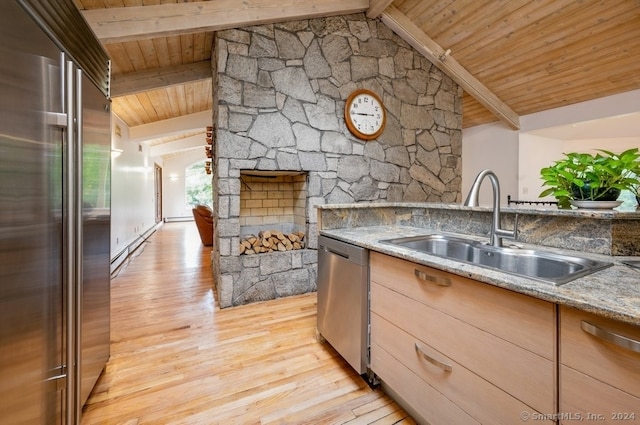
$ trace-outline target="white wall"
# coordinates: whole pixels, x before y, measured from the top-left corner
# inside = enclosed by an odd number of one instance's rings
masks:
[[[184,176],[186,167],[205,159],[203,136],[181,139],[171,144],[173,148],[184,150],[164,157],[163,147],[150,147],[146,140],[165,135],[185,128],[198,127],[203,130],[211,116],[210,110],[203,113],[189,115],[179,120],[166,120],[155,125],[144,125],[130,128],[117,116],[113,114],[112,125],[112,150],[122,151],[116,156],[112,155],[111,208],[111,259],[115,257],[147,231],[155,226],[155,205],[154,164],[162,168],[163,182],[162,205],[163,219],[167,217],[192,217],[191,207],[186,206],[185,180]]]
[[[149,157],[149,150],[146,146],[129,140],[129,130],[125,123],[117,116],[113,114],[112,129],[112,148],[123,151],[116,157],[112,156],[111,167],[112,171],[111,190],[111,254],[112,258],[133,242],[142,234],[155,225],[155,210],[153,164]],[[119,128],[120,135],[116,135],[116,128]]]
[[[112,156],[112,194],[111,259],[119,254],[142,235],[155,226],[155,204],[154,165],[160,166],[163,171],[163,219],[170,216],[177,217],[192,217],[191,208],[185,209],[184,168],[204,158],[205,128],[211,124],[211,111],[205,111],[185,116],[130,128],[114,113],[112,123],[112,148],[121,152],[117,157]],[[184,138],[162,145],[151,146],[147,141],[180,133],[199,131],[200,135]],[[183,150],[180,153],[173,153],[167,157],[167,149]],[[177,183],[169,179],[174,173],[177,177]]]
[[[521,125],[521,132],[531,132],[536,130],[587,122],[605,118],[621,116],[640,112],[640,90],[632,91],[566,106],[550,110],[522,116],[520,121]]]
[[[206,157],[203,147],[184,151],[172,155],[164,160],[163,173],[163,216],[172,218],[179,217],[187,217],[192,218],[192,207],[186,204],[185,177],[185,169],[195,163],[204,161]]]
[[[544,149],[537,143],[530,144],[531,158],[536,157],[540,160],[537,163],[525,160],[521,160],[521,167],[522,173],[527,173],[529,178],[520,180],[520,186],[523,193],[527,187],[537,186],[535,191],[529,191],[526,199],[533,200],[542,191],[541,182],[539,175],[539,170],[543,167],[549,166],[556,160],[563,158],[565,153],[574,152],[597,153],[597,149],[604,149],[616,153],[620,153],[628,149],[636,147],[640,147],[640,134],[638,137],[570,140],[568,141],[548,139],[552,143]],[[523,143],[523,138],[528,135],[522,135],[521,140],[521,147]],[[554,197],[547,197],[542,199],[554,200]],[[535,140],[536,136],[527,136]],[[534,152],[538,152],[537,156]]]
[[[513,199],[536,200],[542,189],[539,174],[540,169],[561,158],[564,152],[579,151],[588,151],[598,148],[619,152],[632,147],[640,147],[640,127],[637,119],[623,121],[606,119],[640,112],[640,90],[629,92],[538,113],[522,116],[520,120],[521,127],[519,131],[512,130],[501,123],[492,123],[463,130],[463,156],[462,191],[464,200],[477,172],[485,168],[493,169],[499,177],[502,189],[501,203],[506,204],[506,195],[511,194]],[[588,132],[576,137],[577,131],[566,131],[574,124],[588,122],[591,129],[600,128],[596,137],[590,137]],[[488,184],[483,186],[481,204],[490,205],[491,198]],[[608,132],[616,137],[602,137],[603,130],[610,122],[614,125]],[[629,128],[619,128],[622,122]]]
[[[513,199],[520,200],[536,200],[543,189],[540,177],[540,170],[552,164],[554,160],[561,159],[563,152],[568,152],[563,141],[529,134],[520,134],[519,141],[520,151],[520,155],[518,159],[518,186],[514,194]],[[548,197],[548,200],[554,200],[554,197]]]
[[[507,204],[507,194],[516,197],[518,180],[518,159],[519,155],[518,134],[501,124],[492,124],[479,126],[463,130],[462,151],[462,201],[464,201],[475,178],[479,172],[485,169],[491,169],[498,177],[500,184],[501,204]],[[493,194],[490,183],[485,178],[480,193],[480,205],[492,205]]]
[[[605,149],[616,153],[620,153],[625,150],[636,147],[636,148],[640,148],[640,135],[637,137],[617,138],[597,139],[589,139],[566,141],[562,142],[566,149],[562,152],[576,151],[579,150],[583,152],[597,153],[597,149]]]

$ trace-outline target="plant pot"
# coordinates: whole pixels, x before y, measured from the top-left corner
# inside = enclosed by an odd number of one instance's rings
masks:
[[[590,183],[585,183],[583,187],[579,187],[572,184],[572,194],[574,200],[613,201],[617,200],[620,194],[620,189],[614,188],[596,188],[592,189]]]

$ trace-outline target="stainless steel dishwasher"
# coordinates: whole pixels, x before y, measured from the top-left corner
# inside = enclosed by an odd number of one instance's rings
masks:
[[[368,272],[369,250],[321,235],[318,240],[318,274],[317,329],[320,335],[329,342],[334,349],[361,375],[367,373],[369,352],[369,283]]]

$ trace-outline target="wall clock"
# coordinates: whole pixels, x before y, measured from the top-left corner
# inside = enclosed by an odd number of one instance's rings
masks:
[[[386,123],[386,112],[383,104],[380,98],[372,91],[365,89],[359,89],[350,94],[346,101],[344,114],[346,124],[350,132],[355,136],[363,140],[371,140],[377,138],[384,130]]]

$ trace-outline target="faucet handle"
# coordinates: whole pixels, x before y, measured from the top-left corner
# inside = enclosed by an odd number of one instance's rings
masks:
[[[507,238],[517,240],[518,234],[518,214],[516,214],[514,221],[514,229],[510,230],[502,229],[498,227],[494,231],[495,236],[499,237],[498,241],[497,239],[498,246],[501,246],[501,238]]]

